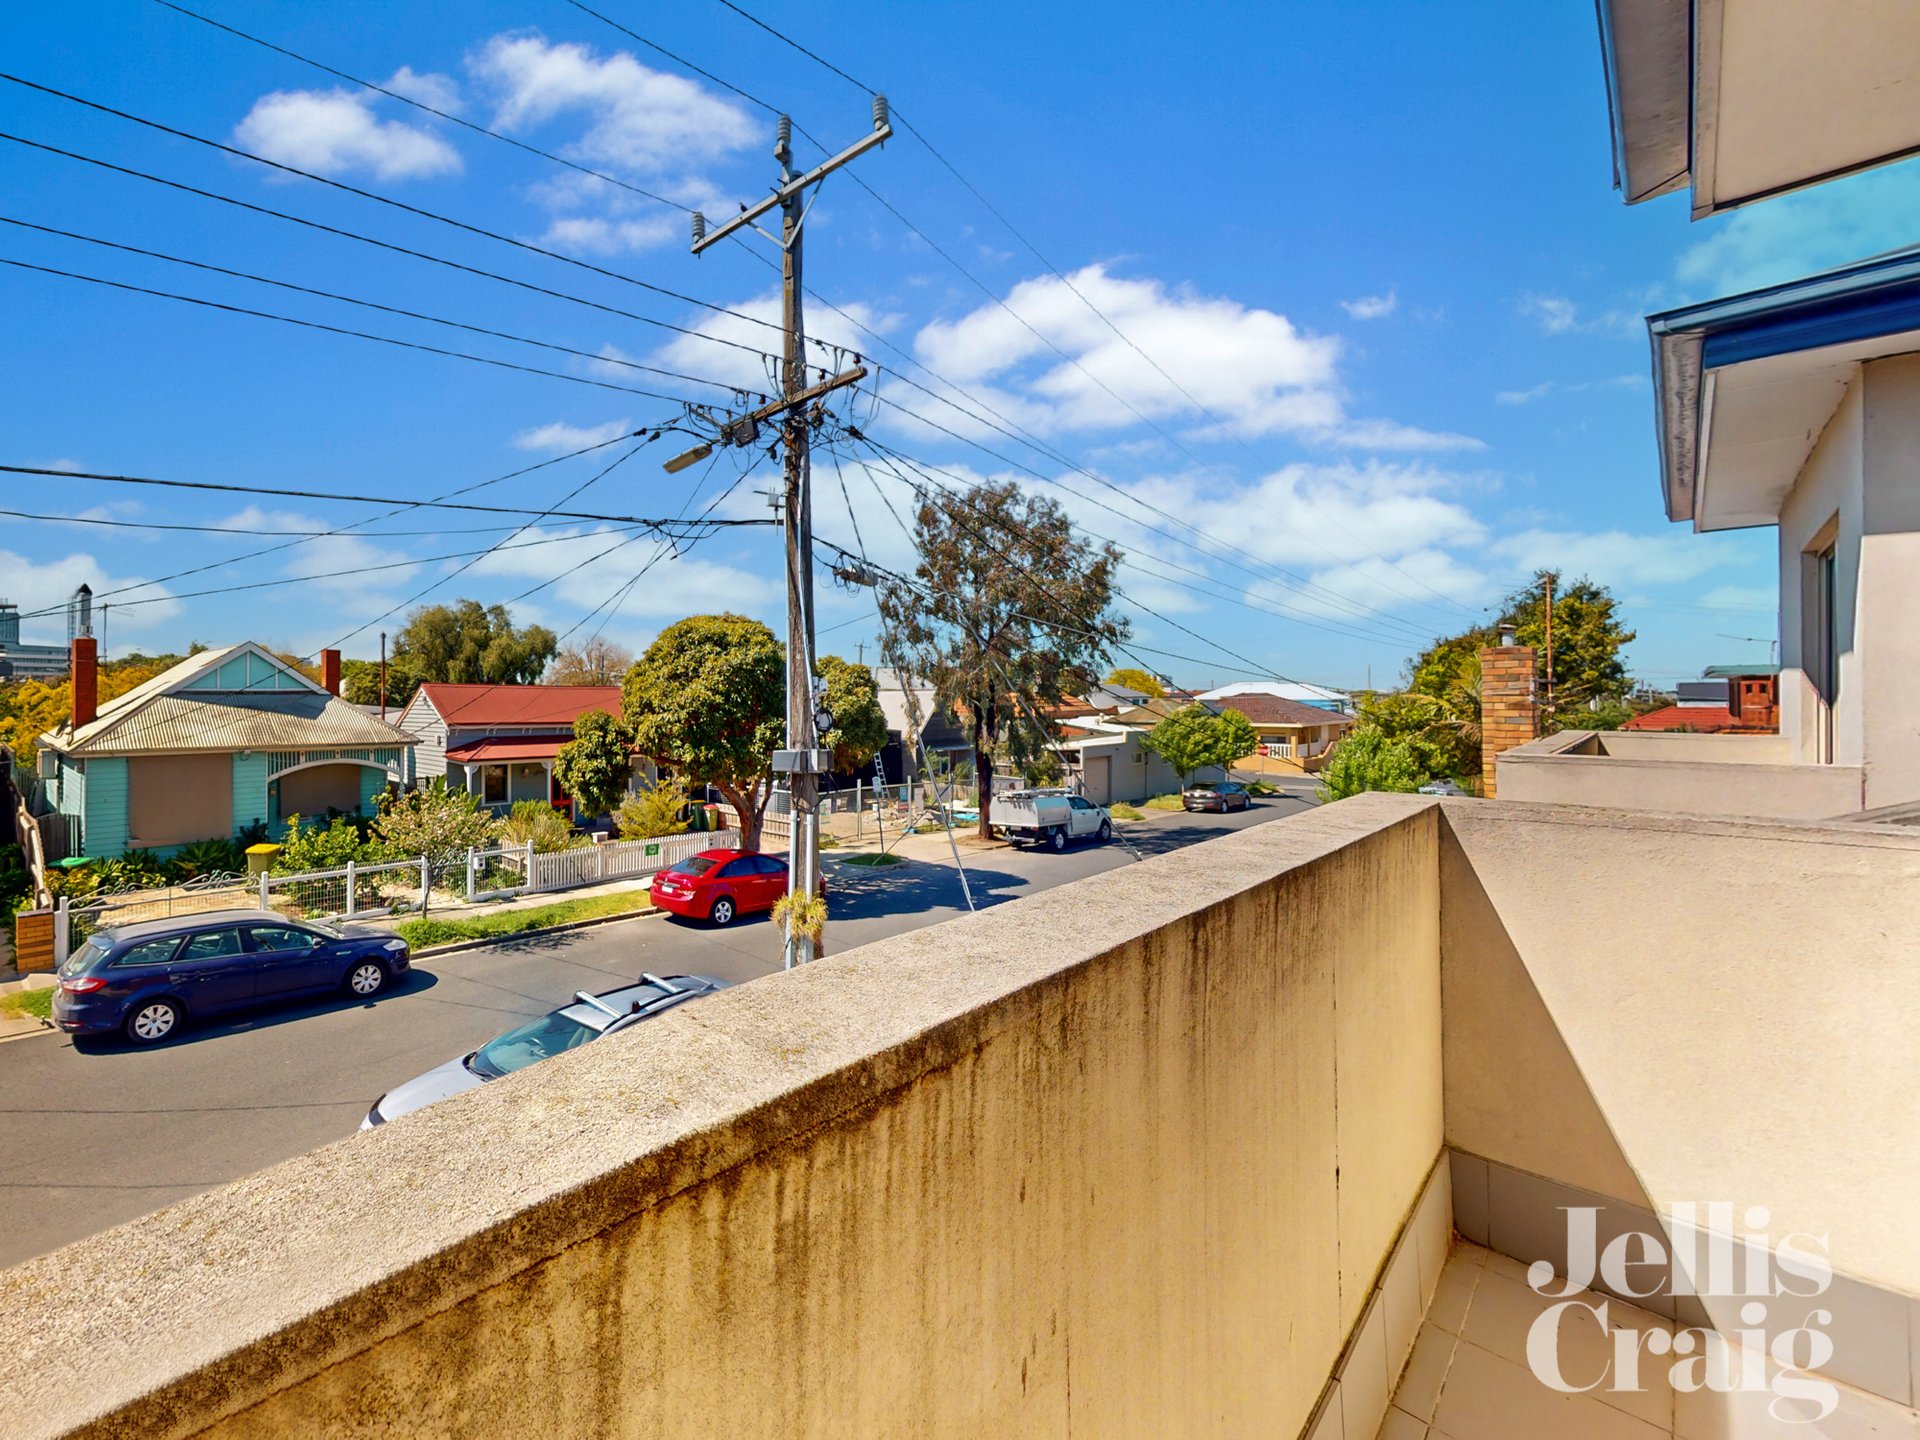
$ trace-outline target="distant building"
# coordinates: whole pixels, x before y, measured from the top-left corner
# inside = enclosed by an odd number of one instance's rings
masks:
[[[1276,680],[1238,682],[1203,692],[1196,698],[1210,702],[1230,701],[1239,696],[1264,695],[1343,714],[1353,714],[1356,707],[1350,694],[1301,682]]]
[[[69,651],[66,646],[23,643],[21,636],[21,617],[18,606],[10,601],[0,600],[0,680],[47,679],[66,676],[69,666]],[[89,606],[92,592],[87,591]]]

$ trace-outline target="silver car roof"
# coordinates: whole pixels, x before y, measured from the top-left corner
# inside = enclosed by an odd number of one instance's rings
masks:
[[[697,975],[662,976],[674,990],[647,982],[600,993],[594,997],[606,1007],[578,1002],[559,1008],[558,1013],[599,1033],[635,1011],[645,1011],[680,991],[683,999],[728,987],[729,982],[717,977]]]

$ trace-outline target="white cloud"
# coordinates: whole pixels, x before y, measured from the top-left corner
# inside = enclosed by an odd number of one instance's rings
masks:
[[[1707,609],[1734,612],[1775,613],[1778,607],[1778,586],[1765,585],[1722,585],[1711,588],[1699,597],[1698,604]]]
[[[1431,605],[1436,594],[1464,605],[1478,605],[1489,592],[1489,576],[1443,551],[1429,548],[1406,552],[1390,562],[1384,558],[1368,558],[1345,565],[1314,570],[1308,577],[1316,589],[1308,590],[1276,581],[1258,582],[1248,588],[1248,596],[1295,616],[1351,623],[1410,605]]]
[[[1315,444],[1351,449],[1425,451],[1482,448],[1478,440],[1383,420],[1349,418],[1338,371],[1340,339],[1304,333],[1283,315],[1147,280],[1116,278],[1102,265],[1089,265],[1066,279],[1050,276],[1021,281],[998,303],[983,305],[955,320],[931,322],[917,335],[914,348],[929,368],[954,381],[1017,426],[1043,433],[1125,430],[1138,423],[1182,422],[1199,438],[1295,435]],[[987,428],[937,413],[933,418],[971,436]]]
[[[420,103],[449,114],[460,114],[462,101],[457,81],[448,75],[431,72],[417,72],[403,65],[387,80],[385,88]]]
[[[538,31],[496,35],[468,60],[469,70],[495,93],[495,125],[510,130],[524,130],[563,115],[585,115],[589,129],[573,147],[574,155],[588,161],[646,173],[679,171],[731,154],[758,139],[758,130],[742,106],[716,96],[691,79],[651,69],[624,52],[601,57],[583,44],[550,42]]]
[[[1639,389],[1649,384],[1644,376],[1629,374],[1598,380],[1568,383],[1548,380],[1523,390],[1510,390],[1498,392],[1494,397],[1497,403],[1512,406],[1525,405],[1554,394],[1576,394],[1598,390],[1619,389]]]
[[[261,97],[233,132],[242,145],[274,161],[328,175],[367,173],[382,179],[418,178],[460,171],[462,163],[459,153],[431,131],[397,121],[383,121],[374,116],[372,95],[339,89],[327,91],[279,91]]]
[[[552,248],[604,257],[633,253],[652,248],[678,236],[683,229],[678,216],[660,215],[641,219],[614,219],[601,216],[572,216],[555,219],[541,238],[541,244]]]
[[[1689,582],[1724,564],[1743,563],[1744,557],[1732,549],[1704,542],[1704,537],[1688,534],[1633,534],[1619,530],[1585,533],[1533,528],[1497,539],[1491,548],[1520,573],[1550,568],[1570,577],[1586,575],[1615,589],[1632,584],[1679,584]]]
[[[1328,434],[1311,437],[1318,442],[1338,447],[1365,450],[1414,452],[1471,451],[1486,449],[1485,443],[1477,438],[1457,433],[1436,432],[1394,422],[1374,419],[1345,422]]]
[[[561,577],[531,600],[515,606],[516,615],[532,613],[546,603],[565,616],[559,628],[564,628],[585,612],[606,601],[652,559],[655,563],[619,606],[621,616],[677,619],[683,616],[717,610],[749,610],[775,603],[782,592],[776,581],[726,563],[682,553],[678,558],[664,553],[665,543],[645,536],[621,546],[622,536],[602,527],[544,527],[517,540],[519,548],[495,551],[476,563],[466,574],[538,581]],[[556,539],[563,543],[524,546],[519,541]]]
[[[1920,220],[1920,162],[1911,161],[1757,203],[1725,218],[1707,222],[1718,230],[1686,249],[1676,263],[1676,275],[1700,299],[1747,291],[1792,279],[1910,243]]]
[[[113,574],[90,553],[76,552],[54,559],[37,559],[0,549],[0,575],[5,577],[4,596],[25,614],[42,609],[57,613],[21,621],[23,643],[60,644],[65,640],[64,606],[71,595],[84,582],[99,596],[111,596],[105,602],[96,601],[96,634],[110,618],[109,641],[128,630],[144,630],[179,615],[183,607],[165,586],[147,587],[115,598],[110,593],[141,585],[144,577]],[[153,601],[134,605],[131,601]]]
[[[1335,371],[1339,340],[1303,334],[1281,314],[1168,288],[1157,281],[1120,279],[1093,264],[1065,280],[1050,276],[1019,282],[1001,304],[987,304],[953,322],[933,321],[916,336],[915,349],[931,368],[970,388],[994,379],[1027,410],[1036,428],[1079,430],[1125,427],[1141,416],[1154,420],[1199,414],[1184,389],[1241,435],[1332,428],[1341,418]],[[1127,337],[1122,339],[1074,293],[1078,289]],[[1178,387],[1133,348],[1135,344],[1180,381]]]
[[[1341,308],[1351,317],[1357,320],[1369,320],[1383,318],[1393,313],[1398,307],[1397,290],[1390,290],[1383,295],[1369,296],[1340,301]]]
[[[279,532],[314,532],[318,538],[304,540],[273,556],[284,575],[307,583],[255,593],[255,603],[269,595],[282,599],[320,593],[332,601],[365,601],[376,594],[417,581],[427,569],[375,569],[411,558],[405,550],[378,545],[354,533],[324,535],[343,523],[289,510],[276,510],[250,505],[216,523],[269,535]],[[260,577],[250,574],[228,583],[244,583]]]
[[[523,450],[565,453],[608,442],[622,435],[630,433],[632,428],[627,419],[623,418],[595,426],[575,426],[559,421],[522,432],[511,441],[515,447]]]
[[[1544,334],[1552,335],[1573,334],[1601,334],[1629,338],[1642,332],[1643,318],[1637,310],[1625,307],[1611,307],[1595,313],[1584,312],[1576,302],[1563,295],[1529,292],[1522,295],[1518,303],[1519,313],[1537,323]]]

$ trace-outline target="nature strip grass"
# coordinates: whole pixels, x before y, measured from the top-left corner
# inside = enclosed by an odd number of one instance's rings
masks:
[[[442,920],[431,917],[400,921],[393,929],[415,950],[467,940],[499,938],[581,921],[642,913],[653,907],[646,890],[591,897],[465,919]]]

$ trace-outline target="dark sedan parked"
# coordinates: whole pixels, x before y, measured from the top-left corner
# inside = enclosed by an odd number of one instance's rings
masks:
[[[387,933],[349,935],[312,921],[294,921],[267,910],[228,910],[100,929],[61,966],[52,1015],[61,1030],[86,1036],[119,1032],[135,1044],[154,1044],[174,1034],[185,1021],[255,1005],[337,991],[353,998],[372,998],[409,967],[410,953],[406,941]]]
[[[1183,809],[1189,812],[1243,810],[1250,808],[1252,794],[1243,784],[1228,781],[1216,783],[1198,783],[1187,786],[1182,794]]]

